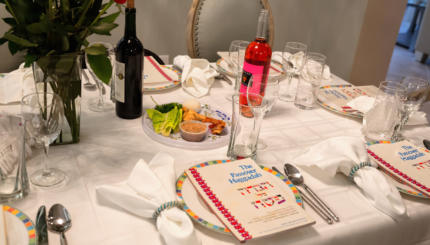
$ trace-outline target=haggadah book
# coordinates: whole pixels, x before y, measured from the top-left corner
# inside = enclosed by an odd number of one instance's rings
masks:
[[[369,146],[367,150],[369,154],[378,164],[382,168],[396,178],[426,195],[430,197],[430,154],[428,150],[416,146],[407,141],[400,141],[400,142],[389,144],[374,144]]]
[[[195,167],[191,168],[186,171],[193,185],[207,204],[238,240],[243,241],[276,233],[282,231],[309,225],[316,223],[313,219],[309,217],[302,207],[297,204],[295,195],[290,187],[284,182],[271,173],[264,171],[251,159],[243,159],[237,161],[221,164],[210,165],[203,168]]]

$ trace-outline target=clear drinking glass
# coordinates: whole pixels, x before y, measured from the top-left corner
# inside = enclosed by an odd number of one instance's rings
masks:
[[[262,120],[266,111],[267,101],[261,96],[257,94],[242,94],[240,93],[232,96],[232,106],[233,110],[232,117],[232,127],[227,155],[231,159],[241,159],[250,157],[254,159],[256,158],[258,138],[261,126]],[[240,98],[247,98],[248,105],[240,104]]]
[[[230,59],[229,64],[231,64],[231,67],[235,76],[235,82],[233,85],[233,92],[228,94],[226,97],[229,100],[231,100],[231,96],[234,94],[238,93],[240,86],[240,82],[242,75],[244,60],[246,49],[249,44],[249,42],[248,41],[240,40],[235,40],[231,42],[229,50],[229,55]]]
[[[362,132],[366,140],[370,141],[391,140],[396,127],[400,124],[401,114],[402,100],[404,100],[406,90],[404,86],[397,82],[388,81],[384,81],[380,83],[378,92],[373,105],[371,109],[364,114]]]
[[[61,124],[62,126],[64,116],[63,103],[61,99],[58,95],[47,92],[45,93],[35,93],[24,96],[21,101],[21,112],[26,124],[26,129],[30,134],[38,143],[42,143],[44,147],[45,158],[44,159],[43,169],[38,170],[30,176],[30,181],[35,185],[45,187],[53,186],[59,184],[65,180],[65,173],[57,168],[48,168],[48,159],[49,145],[56,140],[61,130]]]
[[[428,93],[429,93],[430,85],[428,81],[420,78],[414,77],[406,77],[400,84],[404,86],[406,90],[406,95],[402,104],[401,109],[401,117],[399,126],[395,130],[392,141],[398,141],[404,138],[400,133],[400,132],[403,127],[407,122],[409,118],[412,113],[418,110],[421,105],[427,97]]]
[[[88,100],[88,106],[91,111],[98,112],[104,112],[109,111],[114,109],[114,104],[110,101],[111,93],[107,91],[106,86],[103,81],[100,80],[96,75],[88,61],[91,57],[90,58],[86,52],[85,57],[86,66],[91,78],[88,77],[85,70],[83,72],[85,79],[93,79],[95,83],[98,93],[98,98],[92,98]],[[90,44],[92,45],[98,44],[103,45],[106,49],[112,70],[111,78],[109,84],[113,85],[112,81],[112,77],[114,69],[115,59],[115,53],[112,45],[108,43],[101,42],[100,42]]]
[[[264,97],[264,101],[265,99],[267,106],[266,104],[264,115],[265,116],[270,112],[272,108],[276,103],[279,97],[279,75],[268,74],[268,77],[265,90]],[[257,148],[258,150],[262,150],[266,149],[268,145],[267,145],[263,139],[259,139],[257,144]],[[254,96],[255,95],[251,92],[249,88],[250,88],[252,84],[251,83],[249,87],[248,85],[248,95]]]
[[[28,194],[29,188],[28,176],[27,175],[25,157],[26,157],[25,136],[25,130],[22,118],[17,116],[0,114],[0,191],[0,203],[5,202],[10,202],[22,198]]]
[[[312,109],[315,102],[319,86],[320,86],[325,65],[326,61],[326,56],[322,54],[318,53],[310,52],[307,56],[306,63],[303,69],[299,78],[299,82],[297,88],[295,100],[294,105],[301,109]]]
[[[284,47],[282,55],[282,62],[283,68],[287,75],[287,79],[280,83],[280,94],[279,99],[283,101],[291,102],[295,100],[294,99],[296,94],[296,90],[297,84],[293,82],[293,77],[298,76],[303,68],[306,61],[307,53],[307,45],[299,42],[287,42]]]

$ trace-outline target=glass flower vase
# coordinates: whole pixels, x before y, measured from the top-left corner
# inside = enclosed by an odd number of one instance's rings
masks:
[[[56,141],[55,144],[63,144],[78,143],[80,138],[80,124],[81,102],[81,76],[82,72],[81,61],[82,55],[79,53],[66,53],[68,54],[56,55],[51,55],[42,57],[33,63],[33,74],[37,92],[53,92],[59,95],[63,102],[65,119],[61,132]]]

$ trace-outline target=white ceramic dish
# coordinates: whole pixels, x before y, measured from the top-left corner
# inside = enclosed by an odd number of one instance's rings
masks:
[[[204,140],[200,142],[191,142],[184,140],[181,136],[179,132],[172,134],[168,137],[158,134],[154,132],[152,124],[152,120],[148,116],[146,112],[142,118],[142,126],[145,133],[152,139],[162,144],[167,145],[173,147],[186,149],[193,150],[205,150],[218,148],[227,145],[229,141],[231,126],[231,117],[224,112],[220,110],[210,108],[208,104],[203,104],[200,113],[201,114],[212,117],[216,119],[222,120],[226,122],[226,126],[223,131],[222,135],[214,135],[209,132]]]

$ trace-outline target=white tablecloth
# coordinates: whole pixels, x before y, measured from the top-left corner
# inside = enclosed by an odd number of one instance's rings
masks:
[[[48,207],[56,203],[61,203],[68,208],[72,218],[73,226],[66,234],[70,244],[88,245],[99,244],[109,245],[114,244],[163,244],[152,220],[139,218],[127,213],[98,205],[95,194],[95,187],[102,184],[114,183],[125,180],[139,158],[149,161],[158,151],[166,151],[174,157],[178,177],[186,167],[205,161],[226,158],[227,147],[205,151],[192,151],[168,147],[153,141],[142,130],[141,119],[125,120],[118,118],[113,111],[102,113],[96,113],[88,110],[86,102],[89,97],[97,96],[96,92],[83,91],[81,126],[81,140],[79,144],[52,147],[50,151],[50,163],[67,172],[68,180],[65,186],[49,191],[32,188],[31,193],[24,199],[11,205],[20,209],[26,213],[34,220],[38,207],[43,204]],[[330,226],[306,206],[306,211],[317,220],[315,225],[301,229],[283,232],[263,239],[247,242],[247,244],[287,244],[291,245],[336,244],[402,244],[430,244],[430,200],[404,196],[410,219],[397,223],[371,206],[356,187],[345,176],[337,175],[335,179],[330,179],[323,173],[310,169],[305,169],[305,180],[335,211],[342,221]],[[258,152],[258,162],[263,165],[281,168],[286,159],[315,143],[334,136],[345,135],[360,135],[361,120],[340,116],[317,106],[314,110],[299,110],[291,103],[279,101],[263,122],[260,138],[268,144],[268,149]],[[225,99],[225,95],[230,87],[224,81],[216,81],[208,96],[202,98],[201,102],[219,107],[231,114],[231,104]],[[196,229],[204,244],[234,244],[239,243],[231,236],[222,235],[195,224]],[[167,92],[151,94],[157,102],[162,103],[181,101],[190,96],[179,88]],[[430,128],[417,127],[407,132],[416,135],[416,139],[430,138]],[[40,165],[40,155],[32,157],[28,164],[29,174]],[[152,108],[154,105],[148,94],[143,94],[143,108]],[[54,233],[49,233],[50,244],[59,244],[59,236]],[[346,83],[334,76],[330,83],[335,84]],[[0,106],[0,110],[6,106]]]

